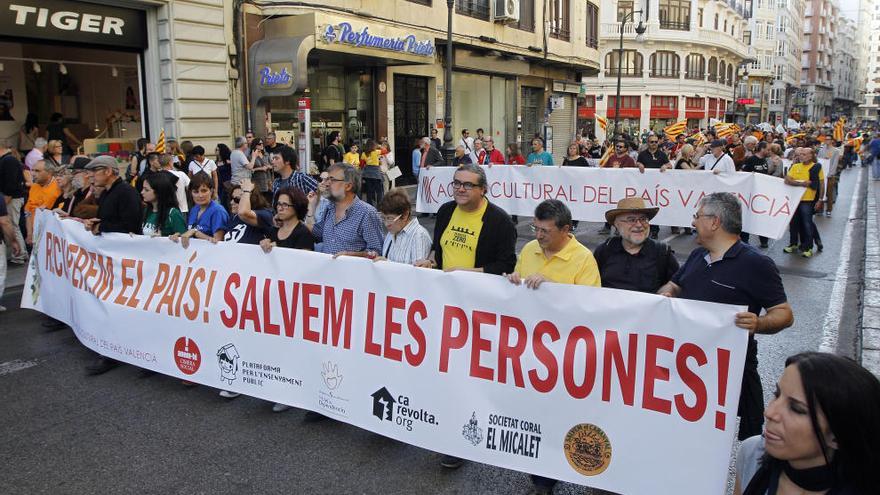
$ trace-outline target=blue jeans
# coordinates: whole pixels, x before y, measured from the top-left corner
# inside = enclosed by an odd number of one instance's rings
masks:
[[[880,159],[876,158],[875,158],[871,161],[871,165],[872,177],[874,179],[880,179]]]
[[[812,249],[814,240],[815,225],[813,221],[814,205],[813,201],[801,201],[798,206],[792,219],[790,225],[790,240],[789,245],[798,245],[802,251]]]

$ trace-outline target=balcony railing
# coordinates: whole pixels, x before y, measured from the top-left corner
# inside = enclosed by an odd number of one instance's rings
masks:
[[[640,69],[627,68],[623,68],[620,73],[621,77],[642,77],[644,72]],[[607,68],[605,72],[606,77],[617,77],[617,67],[612,68]]]
[[[667,21],[661,20],[660,23],[660,28],[668,30],[689,31],[690,29],[690,23],[688,22]]]
[[[678,79],[680,74],[679,70],[663,69],[651,69],[649,75],[653,78],[669,78]]]

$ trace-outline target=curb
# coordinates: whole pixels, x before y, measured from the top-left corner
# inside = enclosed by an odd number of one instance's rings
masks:
[[[862,327],[861,358],[862,365],[876,376],[880,377],[880,224],[878,224],[877,203],[875,195],[875,180],[868,177],[866,242],[864,267],[864,282],[862,296],[862,304],[861,323]]]

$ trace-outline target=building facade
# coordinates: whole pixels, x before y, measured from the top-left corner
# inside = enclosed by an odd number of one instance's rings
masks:
[[[804,0],[762,0],[755,14],[760,14],[766,24],[768,11],[774,18],[775,42],[772,66],[772,76],[770,85],[767,112],[765,121],[775,125],[785,123],[791,114],[800,85],[803,29]]]
[[[485,0],[456,0],[453,15],[452,60],[446,60],[447,4],[441,0],[324,0],[311,2],[263,2],[242,6],[242,49],[248,61],[244,96],[248,127],[259,135],[269,130],[299,149],[301,159],[313,161],[332,131],[339,131],[345,144],[388,137],[404,175],[411,176],[411,159],[416,140],[437,129],[441,140],[444,136],[446,64],[452,64],[452,143],[458,143],[464,128],[474,137],[479,127],[503,150],[510,142],[526,147],[535,134],[547,138],[547,147],[559,161],[575,135],[581,77],[598,71],[597,58],[599,2],[559,0],[516,0],[504,2]]]
[[[65,124],[85,145],[85,152],[100,152],[128,149],[137,138],[144,136],[155,142],[163,128],[167,136],[200,144],[212,153],[217,142],[229,142],[240,122],[237,112],[235,57],[232,41],[232,5],[222,0],[110,1],[40,0],[1,0],[0,8],[0,63],[4,64],[0,92],[7,95],[7,116],[0,120],[0,130],[4,136],[15,135],[29,113],[34,114],[44,127],[52,113],[62,113]]]
[[[852,122],[855,116],[857,107],[859,103],[858,84],[859,74],[857,73],[859,56],[859,44],[857,40],[856,22],[841,15],[838,21],[838,31],[835,41],[832,72],[833,102],[831,119],[843,117]]]
[[[813,122],[822,122],[832,119],[834,51],[840,18],[839,5],[837,0],[807,0],[804,16],[804,35],[801,78],[801,87],[797,104],[798,113],[802,120]]]
[[[878,109],[880,109],[880,38],[877,33],[880,32],[880,2],[873,0],[861,0],[859,11],[859,26],[862,31],[861,38],[864,45],[862,61],[860,72],[864,79],[864,93],[859,110],[859,117],[862,122],[878,122]]]
[[[689,128],[706,126],[710,120],[731,117],[735,82],[741,73],[742,62],[749,56],[748,35],[748,11],[744,2],[699,0],[617,0],[604,2],[601,14],[600,51],[601,68],[596,77],[585,79],[587,92],[586,99],[595,101],[595,113],[607,117],[610,126],[615,117],[618,73],[621,83],[619,114],[622,132],[636,133],[646,129],[659,130],[673,121],[687,119]],[[644,42],[637,40],[635,28],[640,20],[645,24]],[[623,54],[619,50],[621,23],[624,18],[623,35]],[[642,14],[631,14],[640,9]]]

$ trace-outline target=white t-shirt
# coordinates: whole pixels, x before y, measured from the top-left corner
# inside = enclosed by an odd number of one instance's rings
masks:
[[[185,218],[188,212],[187,189],[190,182],[189,176],[183,172],[171,169],[166,171],[178,177],[178,180],[176,184],[176,194],[180,211],[183,213]]]
[[[710,153],[708,153],[699,159],[699,168],[705,170],[718,171],[723,173],[730,172],[736,172],[735,163],[728,153],[724,153],[719,159]]]
[[[212,176],[212,173],[217,170],[217,164],[212,160],[206,158],[204,162],[202,163],[197,162],[194,160],[189,163],[188,168],[189,172],[193,175],[200,172],[204,172],[210,176]]]

